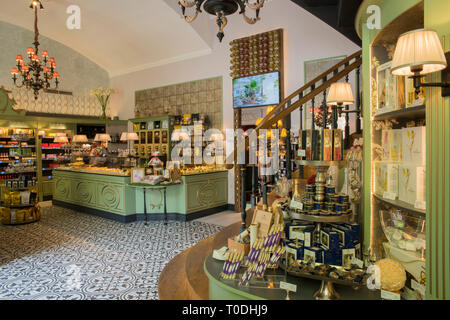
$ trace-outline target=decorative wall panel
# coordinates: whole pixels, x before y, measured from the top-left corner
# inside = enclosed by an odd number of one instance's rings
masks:
[[[223,112],[222,108],[223,104],[222,91],[222,76],[216,78],[206,79],[183,83],[162,87],[148,89],[135,92],[135,118],[168,115],[178,115],[186,113],[199,113],[206,116],[210,120],[211,127],[215,128],[222,129],[223,119]]]
[[[252,36],[234,40],[230,42],[231,50],[231,72],[230,76],[233,78],[237,78],[272,72],[281,71],[283,67],[282,55],[283,49],[283,29],[279,29],[268,32],[257,34]]]
[[[14,107],[14,109],[22,109],[32,113],[43,113],[67,115],[89,116],[94,117],[101,117],[101,107],[96,97],[88,95],[71,95],[40,92],[38,99],[36,101],[32,90],[28,90],[24,88],[13,88],[11,91],[10,96],[17,103]]]

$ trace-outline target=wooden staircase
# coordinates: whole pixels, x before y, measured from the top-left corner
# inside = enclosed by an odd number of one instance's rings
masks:
[[[332,111],[333,127],[337,127],[338,114],[345,114],[346,122],[345,134],[346,138],[346,143],[348,146],[349,128],[349,113],[357,113],[356,126],[356,132],[361,133],[361,112],[362,114],[360,91],[360,68],[362,64],[362,50],[356,52],[330,68],[310,81],[281,101],[270,113],[265,116],[261,122],[256,128],[257,134],[259,130],[272,128],[280,120],[286,119],[294,110],[300,109],[300,115],[302,118],[303,106],[312,101],[312,119],[311,128],[316,128],[315,120],[315,102],[319,100],[319,96],[323,95],[323,100],[320,106],[323,112],[327,115],[329,107],[325,104],[326,96],[326,91],[332,84],[341,80],[348,81],[350,73],[356,70],[356,81],[355,104],[352,111],[347,105],[343,111],[334,106]],[[242,178],[243,166],[236,164],[234,165],[235,179],[235,210],[241,210],[244,217],[245,207],[241,201],[243,195],[242,186],[245,182]],[[301,117],[300,122],[300,129],[303,129],[303,120]],[[248,146],[248,136],[245,142],[246,149]],[[326,128],[328,124],[324,123],[321,127]]]

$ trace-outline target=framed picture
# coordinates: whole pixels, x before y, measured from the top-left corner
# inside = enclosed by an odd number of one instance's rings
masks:
[[[396,110],[401,109],[405,107],[405,77],[401,77],[393,76],[391,73],[392,60],[380,66],[377,69],[377,113],[382,113]]]
[[[148,121],[147,124],[147,129],[150,130],[154,129],[154,122],[152,121]]]
[[[131,183],[139,183],[144,179],[145,175],[145,168],[133,168],[131,171]]]
[[[162,123],[162,128],[164,129],[168,129],[169,127],[169,120],[163,120]]]

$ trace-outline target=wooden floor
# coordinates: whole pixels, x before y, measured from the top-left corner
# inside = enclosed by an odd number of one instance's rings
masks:
[[[182,252],[169,262],[163,270],[160,276],[158,284],[158,291],[159,299],[164,300],[209,300],[209,281],[203,269],[203,263],[206,258],[214,249],[218,249],[227,244],[227,238],[239,235],[240,226],[240,222],[226,227],[217,234],[201,241],[196,245]],[[253,209],[248,209],[246,218],[247,226],[250,224],[253,214]],[[269,205],[275,199],[268,195],[268,199]]]

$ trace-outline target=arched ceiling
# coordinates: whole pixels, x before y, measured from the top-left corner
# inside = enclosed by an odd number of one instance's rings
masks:
[[[165,0],[42,0],[45,9],[39,11],[39,28],[40,34],[57,41],[79,52],[99,65],[109,72],[110,76],[114,76],[207,54],[211,52],[210,46],[192,27],[184,21],[176,11],[167,4]],[[1,0],[0,20],[33,30],[33,10],[29,8],[30,0]],[[66,21],[70,15],[66,11],[69,6],[74,4],[79,6],[81,10],[81,30],[69,30],[66,26]]]

